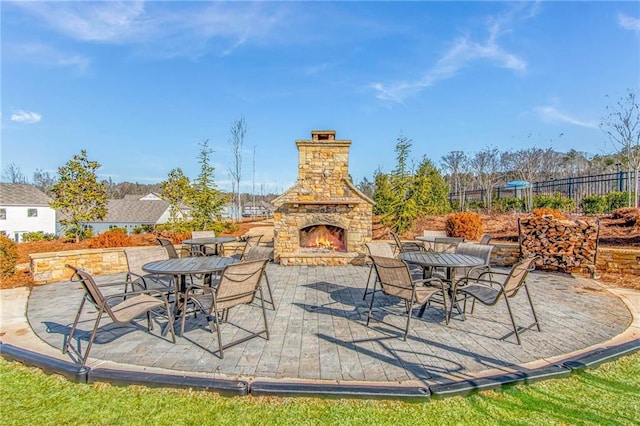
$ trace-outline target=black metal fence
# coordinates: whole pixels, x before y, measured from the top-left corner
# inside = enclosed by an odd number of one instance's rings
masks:
[[[564,197],[572,199],[577,207],[580,201],[584,197],[592,195],[605,195],[612,192],[623,192],[635,190],[635,179],[640,179],[634,172],[621,171],[613,173],[558,179],[552,179],[544,181],[533,182],[531,188],[533,195],[550,195],[559,194]],[[517,197],[521,197],[523,189],[519,188],[494,187],[493,192],[493,199],[499,199]],[[484,200],[484,190],[469,190],[464,193],[466,202],[480,201]],[[450,202],[454,202],[460,199],[460,194],[455,192],[450,192],[449,197]]]

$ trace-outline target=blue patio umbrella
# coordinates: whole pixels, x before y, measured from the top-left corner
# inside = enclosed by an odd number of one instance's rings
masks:
[[[514,180],[516,181],[511,181],[505,184],[505,188],[513,188],[517,189],[528,188],[532,185],[528,182],[519,180]]]

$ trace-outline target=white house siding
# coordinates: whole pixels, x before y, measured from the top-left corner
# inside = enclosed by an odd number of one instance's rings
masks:
[[[18,242],[22,242],[22,234],[29,232],[39,232],[55,234],[56,228],[55,210],[47,206],[7,206],[5,205],[0,207],[6,210],[6,219],[0,221],[0,232],[4,232],[8,237]],[[37,209],[37,217],[28,217],[28,209]]]

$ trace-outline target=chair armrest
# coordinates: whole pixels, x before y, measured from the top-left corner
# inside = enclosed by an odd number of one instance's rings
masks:
[[[436,277],[432,277],[430,278],[420,279],[414,280],[412,281],[416,284],[422,283],[423,286],[429,285],[432,286],[439,286],[442,288],[443,292],[447,287],[445,283],[441,278]]]
[[[109,295],[104,297],[105,303],[113,299],[118,298],[122,298],[134,296],[144,294],[152,296],[159,296],[166,302],[167,300],[166,295],[162,292],[158,290],[150,289],[148,290],[143,290],[128,292],[120,293]]]

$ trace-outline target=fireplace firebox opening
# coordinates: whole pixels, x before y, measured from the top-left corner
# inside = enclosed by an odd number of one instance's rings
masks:
[[[346,248],[345,229],[336,226],[320,224],[305,227],[300,230],[300,243],[299,247],[302,252],[346,252]]]

